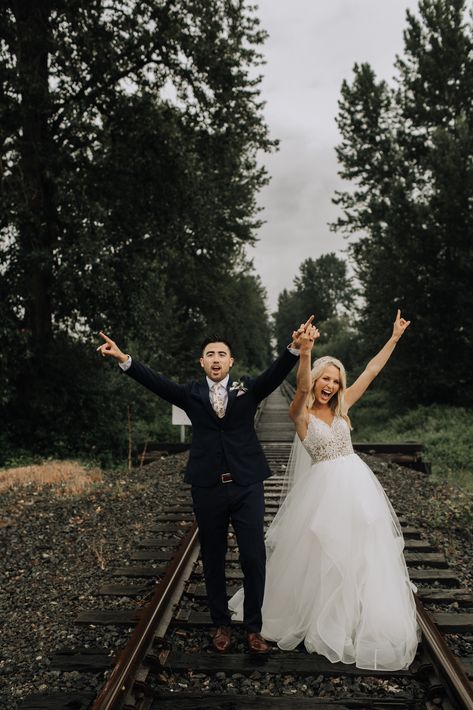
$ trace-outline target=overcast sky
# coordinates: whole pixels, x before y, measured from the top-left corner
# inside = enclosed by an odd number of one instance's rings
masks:
[[[335,120],[342,79],[352,80],[353,63],[369,62],[379,77],[391,82],[394,74],[395,55],[402,52],[406,9],[417,10],[417,0],[280,0],[258,0],[258,13],[264,28],[270,33],[264,51],[267,63],[263,68],[262,98],[266,101],[265,115],[272,137],[280,140],[280,150],[264,158],[271,178],[270,185],[261,192],[260,201],[266,223],[260,230],[257,246],[249,252],[268,292],[268,305],[271,312],[276,309],[278,293],[284,288],[290,288],[301,263],[307,257],[315,258],[332,250],[341,254],[347,243],[340,235],[330,232],[327,223],[336,219],[338,211],[331,201],[334,191],[344,185],[337,175],[337,164],[334,148],[339,141]]]

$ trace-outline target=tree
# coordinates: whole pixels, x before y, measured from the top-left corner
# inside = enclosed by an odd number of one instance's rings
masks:
[[[65,321],[95,321],[116,311],[115,301],[95,289],[98,282],[114,289],[114,299],[123,293],[121,281],[127,281],[129,292],[153,262],[186,250],[193,256],[206,255],[205,273],[215,260],[235,257],[241,244],[253,241],[255,191],[266,179],[255,163],[255,150],[271,146],[259,113],[257,81],[248,79],[248,67],[259,60],[256,48],[264,36],[242,4],[215,0],[209,3],[103,2],[84,4],[52,2],[10,2],[2,12],[5,93],[2,108],[3,126],[3,253],[6,270],[4,276],[17,290],[19,320],[31,333],[32,348],[42,347]],[[174,104],[161,98],[165,86],[173,85],[178,97]],[[118,302],[122,313],[128,313],[126,297]]]
[[[74,343],[79,348],[101,327],[139,344],[172,368],[169,375],[184,376],[187,365],[179,365],[177,355],[194,343],[214,307],[216,285],[232,277],[245,245],[253,243],[258,220],[255,194],[268,178],[256,161],[256,152],[273,148],[260,112],[259,79],[249,75],[260,62],[259,46],[265,37],[251,8],[235,0],[184,1],[129,0],[63,3],[59,0],[11,0],[0,7],[0,69],[3,91],[0,100],[0,158],[2,167],[0,198],[0,286],[7,351],[1,361],[9,380],[1,395],[5,405],[4,420],[22,416],[23,436],[34,442],[38,422],[62,415],[50,386],[51,368],[74,391]],[[67,435],[77,440],[78,430]],[[67,359],[58,363],[59,352]]]
[[[235,372],[259,374],[270,363],[272,355],[271,348],[271,332],[268,315],[265,306],[266,293],[261,283],[260,278],[250,273],[242,272],[233,279],[223,300],[223,308],[227,314],[228,321],[231,325],[229,336],[235,350]],[[223,322],[223,315],[219,318],[219,322]]]
[[[314,314],[318,325],[330,318],[347,312],[352,305],[355,291],[347,275],[347,267],[345,262],[333,253],[329,253],[321,256],[315,260],[309,257],[302,262],[299,268],[299,273],[294,279],[294,287],[291,291],[283,290],[278,297],[278,309],[274,316],[275,335],[279,350],[286,345],[291,332],[311,314]]]
[[[341,360],[351,381],[359,374],[360,367],[365,364],[364,359],[363,345],[358,331],[352,317],[348,315],[343,315],[330,318],[323,322],[320,338],[316,343],[313,353],[313,357],[316,358],[328,355],[335,357]]]
[[[414,323],[384,378],[392,394],[405,404],[417,402],[446,402],[457,404],[473,401],[473,389],[468,373],[472,352],[473,312],[473,254],[471,245],[473,232],[473,59],[472,24],[467,24],[464,0],[420,0],[418,18],[408,11],[404,55],[397,62],[397,86],[393,89],[377,79],[370,65],[355,65],[353,83],[343,82],[338,120],[342,141],[337,150],[342,177],[352,182],[352,190],[338,193],[335,200],[344,212],[334,227],[358,238],[350,244],[364,298],[361,314],[361,329],[369,352],[380,345],[399,306]],[[452,372],[457,384],[452,388]]]

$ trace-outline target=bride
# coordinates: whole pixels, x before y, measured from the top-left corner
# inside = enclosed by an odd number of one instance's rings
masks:
[[[360,398],[391,356],[398,341],[411,322],[402,318],[398,309],[391,337],[354,383],[347,389],[345,371],[341,361],[328,356],[317,359],[311,371],[311,350],[320,332],[312,325],[306,329],[301,347],[296,393],[288,411],[295,424],[296,434],[289,466],[291,473],[287,494],[266,535],[268,554],[265,595],[262,610],[263,620],[262,635],[284,650],[292,650],[303,641],[307,651],[322,654],[332,662],[355,663],[358,668],[380,670],[396,670],[408,667],[415,656],[418,640],[414,597],[403,554],[404,542],[398,520],[381,486],[368,466],[355,454],[351,443],[348,410]],[[230,601],[230,608],[238,614],[243,599],[240,590]]]

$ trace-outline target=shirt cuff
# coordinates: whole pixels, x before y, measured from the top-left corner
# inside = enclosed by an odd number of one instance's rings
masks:
[[[128,356],[128,359],[124,362],[120,362],[118,363],[121,370],[124,371],[128,370],[130,368],[132,361],[132,360],[131,356]]]
[[[300,355],[300,350],[295,348],[292,348],[288,346],[287,348],[290,353],[295,356],[299,357]]]

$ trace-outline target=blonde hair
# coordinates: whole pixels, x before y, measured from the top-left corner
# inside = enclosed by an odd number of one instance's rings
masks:
[[[345,393],[347,386],[346,375],[346,371],[341,361],[334,357],[327,355],[319,358],[314,361],[311,372],[311,388],[307,400],[307,406],[310,411],[315,400],[314,389],[316,381],[320,378],[323,373],[328,366],[333,365],[339,370],[340,376],[339,388],[337,392],[330,400],[329,405],[332,410],[334,415],[343,417],[347,422],[351,429],[351,423],[347,413],[348,409],[345,400]]]

